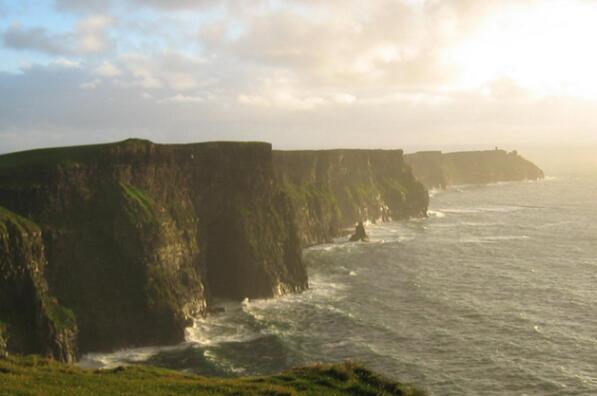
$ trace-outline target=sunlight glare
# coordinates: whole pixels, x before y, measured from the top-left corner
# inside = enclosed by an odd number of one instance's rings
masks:
[[[594,41],[597,37],[597,3],[565,0],[514,6],[500,13],[492,15],[472,34],[447,51],[447,62],[455,66],[458,71],[457,87],[465,89],[479,89],[501,79],[506,79],[517,84],[531,95],[545,96],[556,95],[584,98],[597,99],[597,53],[594,49]]]

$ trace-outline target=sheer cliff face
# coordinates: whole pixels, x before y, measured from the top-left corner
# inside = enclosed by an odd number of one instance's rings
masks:
[[[274,151],[274,167],[278,181],[289,193],[296,211],[299,232],[303,245],[307,246],[328,241],[340,234],[343,228],[354,226],[355,222],[368,220],[374,222],[425,216],[429,201],[427,191],[414,177],[409,167],[405,165],[401,150],[327,150],[323,151]]]
[[[7,351],[11,351],[27,354],[40,354],[65,361],[74,361],[77,357],[76,340],[77,328],[72,312],[59,304],[49,291],[44,274],[46,263],[43,244],[41,237],[41,231],[36,225],[25,219],[0,207],[0,320],[0,356]]]
[[[0,204],[38,224],[48,264],[45,272],[51,290],[61,304],[73,310],[79,330],[79,346],[82,352],[181,341],[191,317],[204,313],[212,297],[243,298],[269,297],[307,287],[306,271],[301,261],[300,242],[296,233],[293,212],[286,194],[275,186],[273,175],[271,145],[262,143],[210,143],[174,146],[158,145],[144,141],[132,140],[117,144],[46,150],[0,156]]]
[[[449,185],[470,184],[483,184],[507,181],[538,180],[544,177],[543,171],[535,165],[514,152],[508,152],[501,150],[493,150],[489,151],[479,151],[448,153],[444,154],[438,151],[432,152],[422,152],[405,155],[406,162],[411,166],[416,177],[429,188],[444,188]]]

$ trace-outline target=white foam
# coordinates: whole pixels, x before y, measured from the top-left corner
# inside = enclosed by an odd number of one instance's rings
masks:
[[[428,210],[428,215],[432,217],[443,218],[447,215],[441,211],[432,210]]]
[[[505,236],[495,236],[475,237],[465,238],[460,240],[460,242],[467,243],[495,243],[504,241],[527,240],[531,237],[524,235],[517,235],[519,236],[511,235]]]
[[[83,356],[78,363],[78,366],[87,369],[111,369],[120,366],[126,366],[146,361],[161,352],[168,351],[174,351],[186,348],[188,344],[181,344],[176,346],[159,346],[136,348],[125,349],[110,353],[90,353]]]
[[[209,361],[213,363],[215,366],[224,368],[226,371],[241,375],[247,372],[245,368],[234,366],[231,361],[222,357],[217,355],[214,351],[206,350],[204,353],[204,357]]]
[[[451,209],[440,209],[441,212],[444,213],[465,214],[470,214],[479,213],[480,211],[479,209],[471,208],[455,208]]]
[[[486,212],[495,213],[508,213],[521,210],[527,208],[520,206],[483,206],[481,207],[459,208],[444,208],[437,210],[443,213],[464,214],[474,214]]]
[[[435,196],[439,193],[441,192],[441,190],[437,188],[430,188],[428,192],[430,198],[434,197]]]
[[[232,308],[229,304],[225,309],[227,310],[222,315],[210,316],[203,318],[196,319],[191,327],[188,327],[185,331],[185,338],[187,342],[198,344],[202,346],[210,346],[232,342],[248,342],[260,338],[263,334],[253,329],[241,319],[244,309],[238,303],[236,308]]]

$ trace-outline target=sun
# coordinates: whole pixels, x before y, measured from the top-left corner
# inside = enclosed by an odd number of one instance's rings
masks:
[[[597,37],[597,6],[594,2],[570,0],[560,1],[546,1],[522,5],[512,6],[488,17],[480,26],[461,41],[446,51],[445,60],[457,70],[456,86],[460,88],[473,89],[486,86],[493,81],[506,79],[515,83],[532,95],[547,96],[553,95],[597,99],[597,53],[594,49],[594,41]]]

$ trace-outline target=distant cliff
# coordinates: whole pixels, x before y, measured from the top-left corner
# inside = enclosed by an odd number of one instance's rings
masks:
[[[531,162],[525,159],[516,152],[509,152],[497,150],[444,153],[437,151],[428,151],[405,155],[405,161],[409,164],[417,178],[428,188],[444,188],[450,185],[471,184],[483,184],[507,181],[538,180],[544,177],[544,172]]]
[[[423,185],[416,180],[408,166],[404,162],[402,150],[323,150],[321,151],[274,151],[273,158],[276,177],[281,186],[287,191],[296,210],[299,235],[304,246],[327,242],[339,235],[342,228],[354,226],[355,221],[386,221],[392,219],[396,220],[426,215],[429,199],[427,192]]]
[[[241,299],[274,296],[307,288],[307,274],[301,259],[301,247],[295,224],[295,214],[286,193],[276,185],[273,172],[271,145],[264,143],[209,143],[186,145],[159,145],[138,139],[114,144],[39,150],[0,156],[0,205],[5,207],[0,218],[0,293],[0,347],[5,338],[10,351],[30,353],[35,352],[60,357],[61,353],[71,354],[70,346],[52,347],[78,332],[77,344],[81,353],[141,345],[180,342],[191,317],[205,313],[213,297]]]

